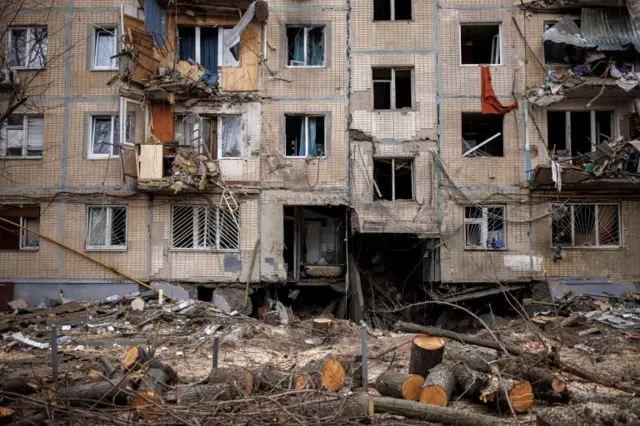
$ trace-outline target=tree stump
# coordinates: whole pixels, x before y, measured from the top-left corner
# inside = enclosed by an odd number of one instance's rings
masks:
[[[324,388],[332,392],[336,392],[345,384],[346,374],[345,369],[341,363],[337,360],[333,359],[329,359],[323,364],[321,372],[321,383]]]
[[[5,424],[11,422],[14,416],[15,412],[14,410],[8,407],[0,406],[0,424]]]
[[[440,363],[442,359],[444,351],[445,342],[444,338],[428,336],[423,334],[418,334],[413,339],[410,357],[409,374],[416,374],[425,377],[428,375],[429,370]]]
[[[170,378],[162,369],[151,368],[147,373],[140,383],[135,396],[132,397],[131,401],[131,405],[137,408],[143,408],[162,401],[162,396],[168,385]]]
[[[216,384],[229,384],[233,385],[235,389],[244,393],[244,395],[250,395],[254,386],[255,377],[253,373],[248,371],[245,369],[237,367],[229,367],[227,368],[216,368],[212,369],[209,375],[207,383],[211,385]]]
[[[125,354],[123,362],[123,366],[125,370],[131,370],[129,369],[139,368],[152,359],[152,357],[148,350],[142,347],[130,346]]]
[[[379,376],[376,382],[376,390],[383,396],[406,399],[407,400],[418,401],[424,380],[423,376],[413,375],[387,370]]]
[[[419,401],[424,404],[437,405],[437,406],[446,407],[456,386],[456,378],[453,372],[453,366],[448,363],[441,363],[431,369],[427,377],[425,378],[424,385],[421,392]]]
[[[314,331],[325,332],[329,330],[331,326],[333,321],[331,319],[327,318],[314,318],[312,322],[312,327]]]

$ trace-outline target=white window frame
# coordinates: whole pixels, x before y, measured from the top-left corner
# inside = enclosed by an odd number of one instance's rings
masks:
[[[87,159],[93,159],[100,160],[104,159],[119,158],[121,154],[113,154],[113,151],[115,144],[120,144],[120,140],[114,140],[115,124],[116,120],[120,120],[120,114],[114,114],[96,114],[91,116],[90,130],[89,134],[87,152]],[[95,126],[96,119],[105,119],[111,117],[111,127],[109,144],[111,152],[107,154],[99,154],[93,153],[93,149]],[[120,127],[120,133],[124,130]]]
[[[23,125],[10,125],[5,122],[2,131],[2,139],[0,142],[0,158],[9,159],[18,159],[37,160],[43,158],[43,154],[31,156],[28,155],[28,122],[29,118],[41,118],[43,121],[43,144],[42,151],[44,151],[44,115],[23,115]],[[20,156],[7,155],[8,143],[8,130],[20,130],[21,128],[23,132],[22,145],[22,152]]]
[[[503,27],[502,22],[459,22],[458,28],[458,32],[459,40],[458,38],[459,56],[459,65],[465,67],[474,67],[485,66],[496,67],[504,65],[504,47]],[[499,27],[499,31],[497,39],[498,40],[499,48],[500,61],[496,64],[462,64],[462,26],[494,26],[496,25]],[[492,56],[496,54],[494,53]]]
[[[170,247],[171,251],[180,251],[191,252],[195,251],[218,252],[240,252],[240,247],[241,229],[239,221],[239,212],[236,213],[238,236],[238,244],[237,248],[227,249],[220,248],[220,207],[205,205],[175,204],[171,204],[170,213]],[[175,247],[174,242],[174,208],[186,207],[191,209],[191,213],[193,224],[193,247]],[[195,213],[196,209],[204,208],[206,210],[204,231],[207,236],[209,228],[209,216],[214,211],[216,216],[216,222],[215,247],[211,247],[198,245],[199,238],[198,231],[198,227],[199,216]]]
[[[24,251],[38,251],[40,247],[39,242],[39,235],[38,238],[38,246],[30,246],[26,245],[27,239],[27,234],[30,232],[23,228],[20,228],[20,239],[19,246],[20,244],[19,250]],[[21,217],[20,220],[20,225],[24,227],[28,227],[27,223],[28,219],[33,219],[35,218]],[[38,216],[38,222],[41,220]]]
[[[10,69],[19,70],[28,70],[32,69],[34,70],[45,69],[47,65],[48,53],[48,32],[47,35],[47,54],[43,59],[43,63],[42,67],[30,66],[29,61],[33,47],[33,29],[39,28],[48,29],[47,25],[29,25],[27,26],[21,26],[9,27],[7,31],[7,40],[6,51],[10,56],[13,49],[12,43],[13,41],[13,30],[26,30],[27,32],[26,55],[27,53],[26,63],[24,66],[16,65],[12,65]],[[6,63],[10,63],[9,59]]]
[[[128,247],[128,205],[88,205],[86,211],[86,234],[85,249],[88,251],[126,251]],[[91,245],[90,242],[91,233],[90,212],[93,209],[106,209],[105,227],[106,225],[105,234],[105,245]],[[125,245],[111,245],[111,236],[113,231],[112,226],[113,208],[125,208],[125,218],[124,222],[125,230]]]
[[[305,151],[307,154],[303,156],[291,156],[286,154],[286,145],[285,148],[285,158],[325,158],[327,154],[327,115],[321,114],[299,114],[292,113],[288,114],[285,114],[285,129],[286,127],[286,121],[287,117],[305,117]],[[324,117],[324,152],[322,156],[318,155],[314,156],[309,155],[309,118],[313,118],[316,117]],[[285,145],[286,143],[286,134],[285,136]]]
[[[326,25],[299,25],[293,24],[291,25],[285,25],[285,29],[294,28],[302,28],[304,31],[303,45],[304,47],[304,64],[300,65],[291,65],[287,54],[286,59],[286,68],[326,68],[326,58],[327,54],[326,47]],[[323,61],[322,65],[307,65],[308,61],[308,52],[309,48],[308,43],[308,36],[310,29],[321,28],[323,37]],[[288,50],[289,42],[288,37],[286,38],[287,48]]]
[[[414,68],[398,66],[396,67],[384,67],[374,66],[371,73],[372,81],[372,98],[373,111],[405,111],[414,109],[414,101],[415,97],[414,90]],[[402,108],[397,108],[396,103],[396,71],[410,71],[411,75],[411,108],[404,107]],[[373,82],[390,82],[390,109],[375,109],[375,88],[373,88]],[[373,79],[373,69],[391,69],[391,80],[377,79]]]
[[[609,108],[591,109],[587,110],[583,109],[547,109],[547,112],[564,112],[566,125],[565,132],[565,148],[568,152],[568,156],[571,157],[571,153],[572,149],[571,144],[571,112],[590,112],[590,137],[591,141],[597,141],[599,135],[596,135],[596,112],[610,112],[612,121],[611,125],[612,133],[612,137],[620,134],[618,115],[618,111],[613,108]],[[591,152],[596,152],[596,146],[592,143],[591,148]],[[546,118],[548,120],[548,114]],[[547,141],[547,147],[548,145],[548,139]]]
[[[98,70],[109,71],[118,70],[118,57],[112,57],[111,62],[111,66],[103,66],[97,65],[98,49],[98,37],[100,33],[111,34],[113,35],[113,56],[117,55],[118,36],[117,27],[94,27],[93,47],[92,70]]]
[[[375,20],[374,18],[373,22],[391,22],[395,21],[402,22],[413,21],[414,19],[414,8],[413,10],[414,4],[414,0],[409,0],[411,3],[410,8],[411,6],[411,18],[409,19],[398,19],[400,20],[395,19],[395,0],[390,0],[390,19],[388,20]],[[374,17],[375,15],[375,2],[371,1],[373,2],[372,11],[374,11]]]
[[[222,141],[223,119],[227,117],[235,117],[240,119],[242,124],[242,114],[229,114],[227,115],[200,115],[200,122],[207,120],[211,121],[216,127],[217,138],[216,157],[217,160],[235,160],[243,158],[243,146],[242,142],[243,134],[241,125],[241,130],[240,137],[241,141],[240,146],[240,155],[235,157],[222,156]],[[182,144],[186,146],[190,146],[194,149],[196,148],[186,143],[188,129],[185,129],[187,125],[185,118],[191,114],[179,113],[175,115],[183,117],[175,121],[181,129],[182,138]],[[200,146],[198,150],[200,154],[205,152],[204,146]],[[200,123],[195,123],[196,128],[193,130],[199,130],[197,127]]]
[[[226,29],[222,27],[218,27],[218,68],[223,67],[240,67],[241,63],[240,56],[238,59],[237,64],[228,65],[224,63],[223,44],[224,30],[230,31],[232,29]],[[194,26],[195,32],[195,58],[196,63],[201,63],[201,48],[200,44],[201,38],[201,30],[202,26]]]
[[[392,173],[392,199],[388,200],[380,198],[374,201],[415,201],[415,175],[414,158],[396,158],[376,157],[372,160],[374,161],[374,166],[372,169],[373,173],[375,173],[375,161],[391,161]],[[411,166],[412,190],[412,195],[411,199],[404,199],[396,200],[395,193],[396,189],[395,178],[396,165],[395,164],[396,160],[405,162],[409,162]],[[373,190],[376,191],[377,195],[381,198],[381,194],[377,185],[375,181],[375,176],[372,177],[372,182],[374,186]]]
[[[621,214],[620,204],[616,203],[566,203],[565,206],[570,208],[571,230],[571,246],[561,245],[562,248],[567,249],[589,250],[596,249],[618,249],[623,247],[622,219]],[[594,231],[596,240],[596,244],[592,246],[575,246],[575,206],[594,206],[594,212],[595,216],[594,225]],[[617,210],[618,230],[618,245],[599,245],[599,210],[600,206],[615,206]],[[553,233],[553,216],[551,219],[551,245],[554,249],[558,244],[554,244]],[[552,204],[551,209],[561,204]]]
[[[472,251],[478,250],[487,251],[507,251],[507,221],[506,217],[507,213],[505,205],[484,205],[480,206],[476,205],[464,206],[463,212],[464,226],[465,250]],[[488,209],[502,208],[503,214],[502,219],[503,223],[504,243],[504,248],[493,248],[487,246],[489,216]],[[482,246],[478,247],[469,245],[467,241],[467,224],[475,224],[481,226],[481,242]],[[466,218],[466,207],[474,207],[482,210],[482,218]]]

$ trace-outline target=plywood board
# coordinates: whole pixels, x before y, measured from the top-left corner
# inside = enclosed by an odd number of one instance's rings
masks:
[[[175,121],[174,110],[173,105],[166,103],[151,103],[151,116],[153,125],[152,130],[153,135],[161,142],[168,142],[174,140],[175,135],[174,131]]]
[[[139,179],[163,179],[163,146],[159,144],[146,144],[139,146],[140,151],[139,160],[140,170],[139,175]]]
[[[124,146],[121,150],[122,154],[122,158],[123,172],[125,176],[136,177],[138,176],[137,168],[136,155],[134,149],[124,148]]]
[[[221,81],[221,88],[228,91],[257,91],[259,88],[259,71],[260,59],[259,55],[262,50],[261,35],[261,24],[253,20],[244,30],[241,34],[240,51],[240,67],[220,67]]]

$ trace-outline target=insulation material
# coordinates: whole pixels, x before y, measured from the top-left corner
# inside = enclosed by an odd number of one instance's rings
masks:
[[[174,110],[173,105],[166,103],[151,103],[151,116],[153,125],[152,130],[153,135],[161,142],[166,142],[174,140],[174,126],[175,128]]]
[[[498,100],[492,87],[490,69],[486,66],[480,66],[481,74],[481,98],[482,114],[499,114],[504,115],[513,109],[517,109],[518,105],[517,101],[509,105],[505,106]]]
[[[163,146],[156,144],[147,144],[145,145],[140,145],[139,166],[140,171],[139,176],[140,179],[163,179]]]

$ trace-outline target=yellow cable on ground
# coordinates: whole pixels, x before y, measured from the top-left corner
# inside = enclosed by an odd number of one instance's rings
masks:
[[[157,292],[158,290],[147,284],[111,266],[106,264],[99,260],[94,258],[51,237],[2,217],[0,217],[0,221],[7,223],[37,235],[59,246],[71,251],[104,267],[121,276],[130,280],[143,287],[153,290]],[[165,295],[166,298],[174,302],[177,300],[170,296]]]

